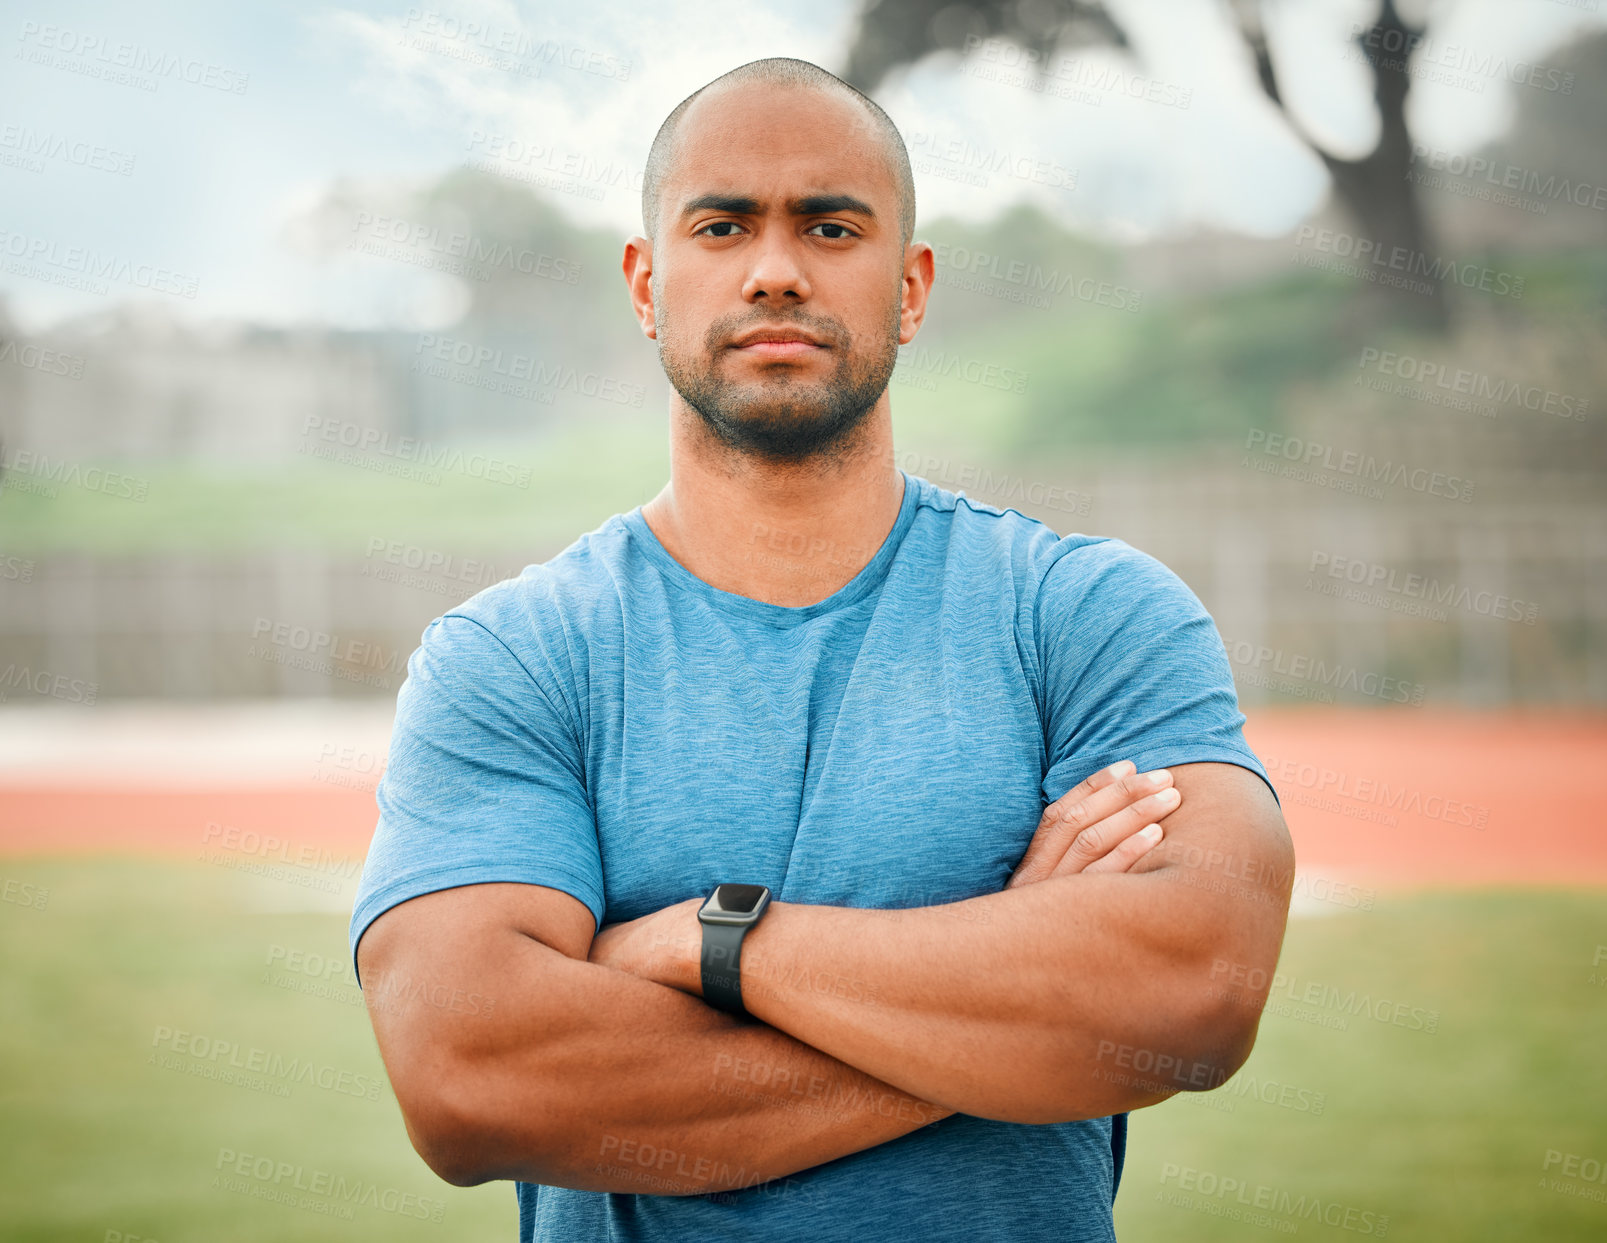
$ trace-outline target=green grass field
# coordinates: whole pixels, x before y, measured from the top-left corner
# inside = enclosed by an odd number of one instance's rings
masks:
[[[193,862],[8,858],[1,866],[0,959],[6,1019],[0,1026],[0,1232],[9,1240],[188,1240],[513,1239],[517,1222],[510,1184],[458,1190],[436,1180],[411,1150],[344,965],[326,982],[314,955],[343,964],[350,880],[336,896]],[[1592,965],[1607,936],[1607,898],[1596,892],[1425,895],[1293,923],[1257,1051],[1241,1075],[1214,1093],[1183,1097],[1134,1115],[1117,1220],[1122,1240],[1258,1238],[1268,1234],[1437,1240],[1581,1240],[1607,1237],[1607,1186],[1566,1178],[1547,1152],[1607,1159],[1602,1057],[1607,1044],[1607,965]],[[322,1197],[350,1219],[263,1197],[301,1178],[365,1187],[353,1205]],[[220,1040],[238,1046],[233,1060],[262,1074],[225,1083],[194,1071],[231,1060],[194,1055]],[[240,1159],[272,1161],[272,1177],[233,1174]]]

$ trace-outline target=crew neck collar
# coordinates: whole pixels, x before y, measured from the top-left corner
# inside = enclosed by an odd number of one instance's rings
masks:
[[[780,605],[716,588],[687,569],[668,552],[646,521],[640,505],[620,517],[624,525],[666,579],[721,611],[781,627],[793,626],[853,604],[882,583],[919,505],[920,481],[899,467],[903,482],[903,492],[899,511],[894,523],[875,555],[852,579],[827,598],[805,606]]]

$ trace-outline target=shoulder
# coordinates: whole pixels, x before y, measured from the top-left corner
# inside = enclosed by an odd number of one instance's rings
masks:
[[[1177,573],[1156,557],[1117,538],[1072,535],[1037,550],[1035,589],[1026,615],[1035,650],[1047,663],[1068,662],[1079,665],[1099,652],[1106,661],[1116,659],[1116,648],[1128,656],[1214,659],[1221,646],[1213,621],[1200,599]]]
[[[584,622],[599,610],[618,609],[619,584],[629,573],[629,534],[616,514],[544,562],[528,564],[518,575],[493,583],[446,612],[438,621],[456,618],[472,622],[511,646],[533,633],[567,629]]]
[[[919,488],[917,521],[931,539],[942,544],[948,559],[963,559],[977,564],[996,583],[1006,576],[1015,580],[1019,596],[1025,596],[1030,585],[1044,571],[1044,552],[1062,539],[1050,526],[1010,505],[989,503],[949,489],[918,475],[908,475],[911,485]],[[1006,499],[1018,496],[1026,504],[1054,490],[1012,476],[984,476],[988,489]]]
[[[630,539],[618,515],[614,515],[544,562],[529,564],[518,575],[493,583],[431,621],[423,633],[417,655],[427,668],[468,680],[526,676],[551,696],[574,703],[575,688],[585,685],[592,648],[621,631],[621,584],[630,581]]]
[[[1178,575],[1156,557],[1114,537],[1073,534],[1035,548],[1040,594],[1048,601],[1066,604],[1096,599],[1111,604],[1149,600],[1173,601],[1198,600]]]

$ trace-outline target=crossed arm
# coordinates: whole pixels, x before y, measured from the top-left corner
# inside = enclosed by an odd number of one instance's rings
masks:
[[[1164,785],[1113,767],[1051,805],[1007,889],[958,903],[895,912],[776,903],[743,944],[744,1003],[758,1022],[740,1022],[701,1003],[695,899],[596,933],[587,907],[561,891],[513,883],[448,889],[400,904],[372,924],[357,951],[375,1033],[415,1147],[440,1176],[460,1185],[510,1178],[590,1190],[690,1194],[753,1185],[884,1143],[955,1112],[1029,1124],[1104,1116],[1218,1084],[1248,1057],[1264,996],[1214,987],[1216,979],[1271,979],[1283,933],[1294,862],[1287,832],[1266,785],[1235,764],[1180,764]],[[433,1003],[422,982],[471,987],[492,1003],[470,1016]],[[1159,845],[1136,832],[1152,820],[1165,824]]]

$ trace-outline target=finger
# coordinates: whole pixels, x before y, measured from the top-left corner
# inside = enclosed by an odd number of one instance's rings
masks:
[[[1120,760],[1094,773],[1045,808],[1033,837],[1007,888],[1041,877],[1036,874],[1040,871],[1046,876],[1064,849],[1047,840],[1054,832],[1046,832],[1046,827],[1066,824],[1069,809],[1076,807],[1093,794],[1116,784],[1120,779],[1132,777],[1137,768],[1130,760]],[[1079,820],[1068,832],[1074,833],[1085,823]],[[1052,852],[1053,860],[1042,857]]]
[[[1009,887],[1042,879],[1052,873],[1065,855],[1071,842],[1104,820],[1138,801],[1172,785],[1173,777],[1169,770],[1160,769],[1141,774],[1133,772],[1104,784],[1080,800],[1061,799],[1046,810],[1035,835]],[[1099,849],[1084,856],[1085,863],[1105,852]],[[1098,834],[1088,840],[1090,846],[1098,844]],[[1118,839],[1108,838],[1106,849]]]
[[[1101,858],[1094,860],[1081,870],[1085,874],[1104,872],[1125,872],[1160,842],[1163,836],[1162,826],[1157,823],[1151,823],[1125,839]]]
[[[1169,815],[1181,803],[1181,792],[1169,786],[1145,797],[1082,831],[1069,842],[1063,855],[1052,870],[1052,874],[1064,874],[1083,870],[1148,825]]]
[[[1116,762],[1094,773],[1048,806],[1053,808],[1062,804],[1070,805],[1079,802],[1097,790],[1110,786],[1119,779],[1133,774],[1137,771],[1136,766],[1132,761],[1124,759]]]
[[[1134,770],[1105,784],[1079,799],[1073,799],[1068,795],[1045,810],[1044,821],[1078,832],[1147,796],[1174,783],[1171,771],[1163,768],[1141,773]]]

